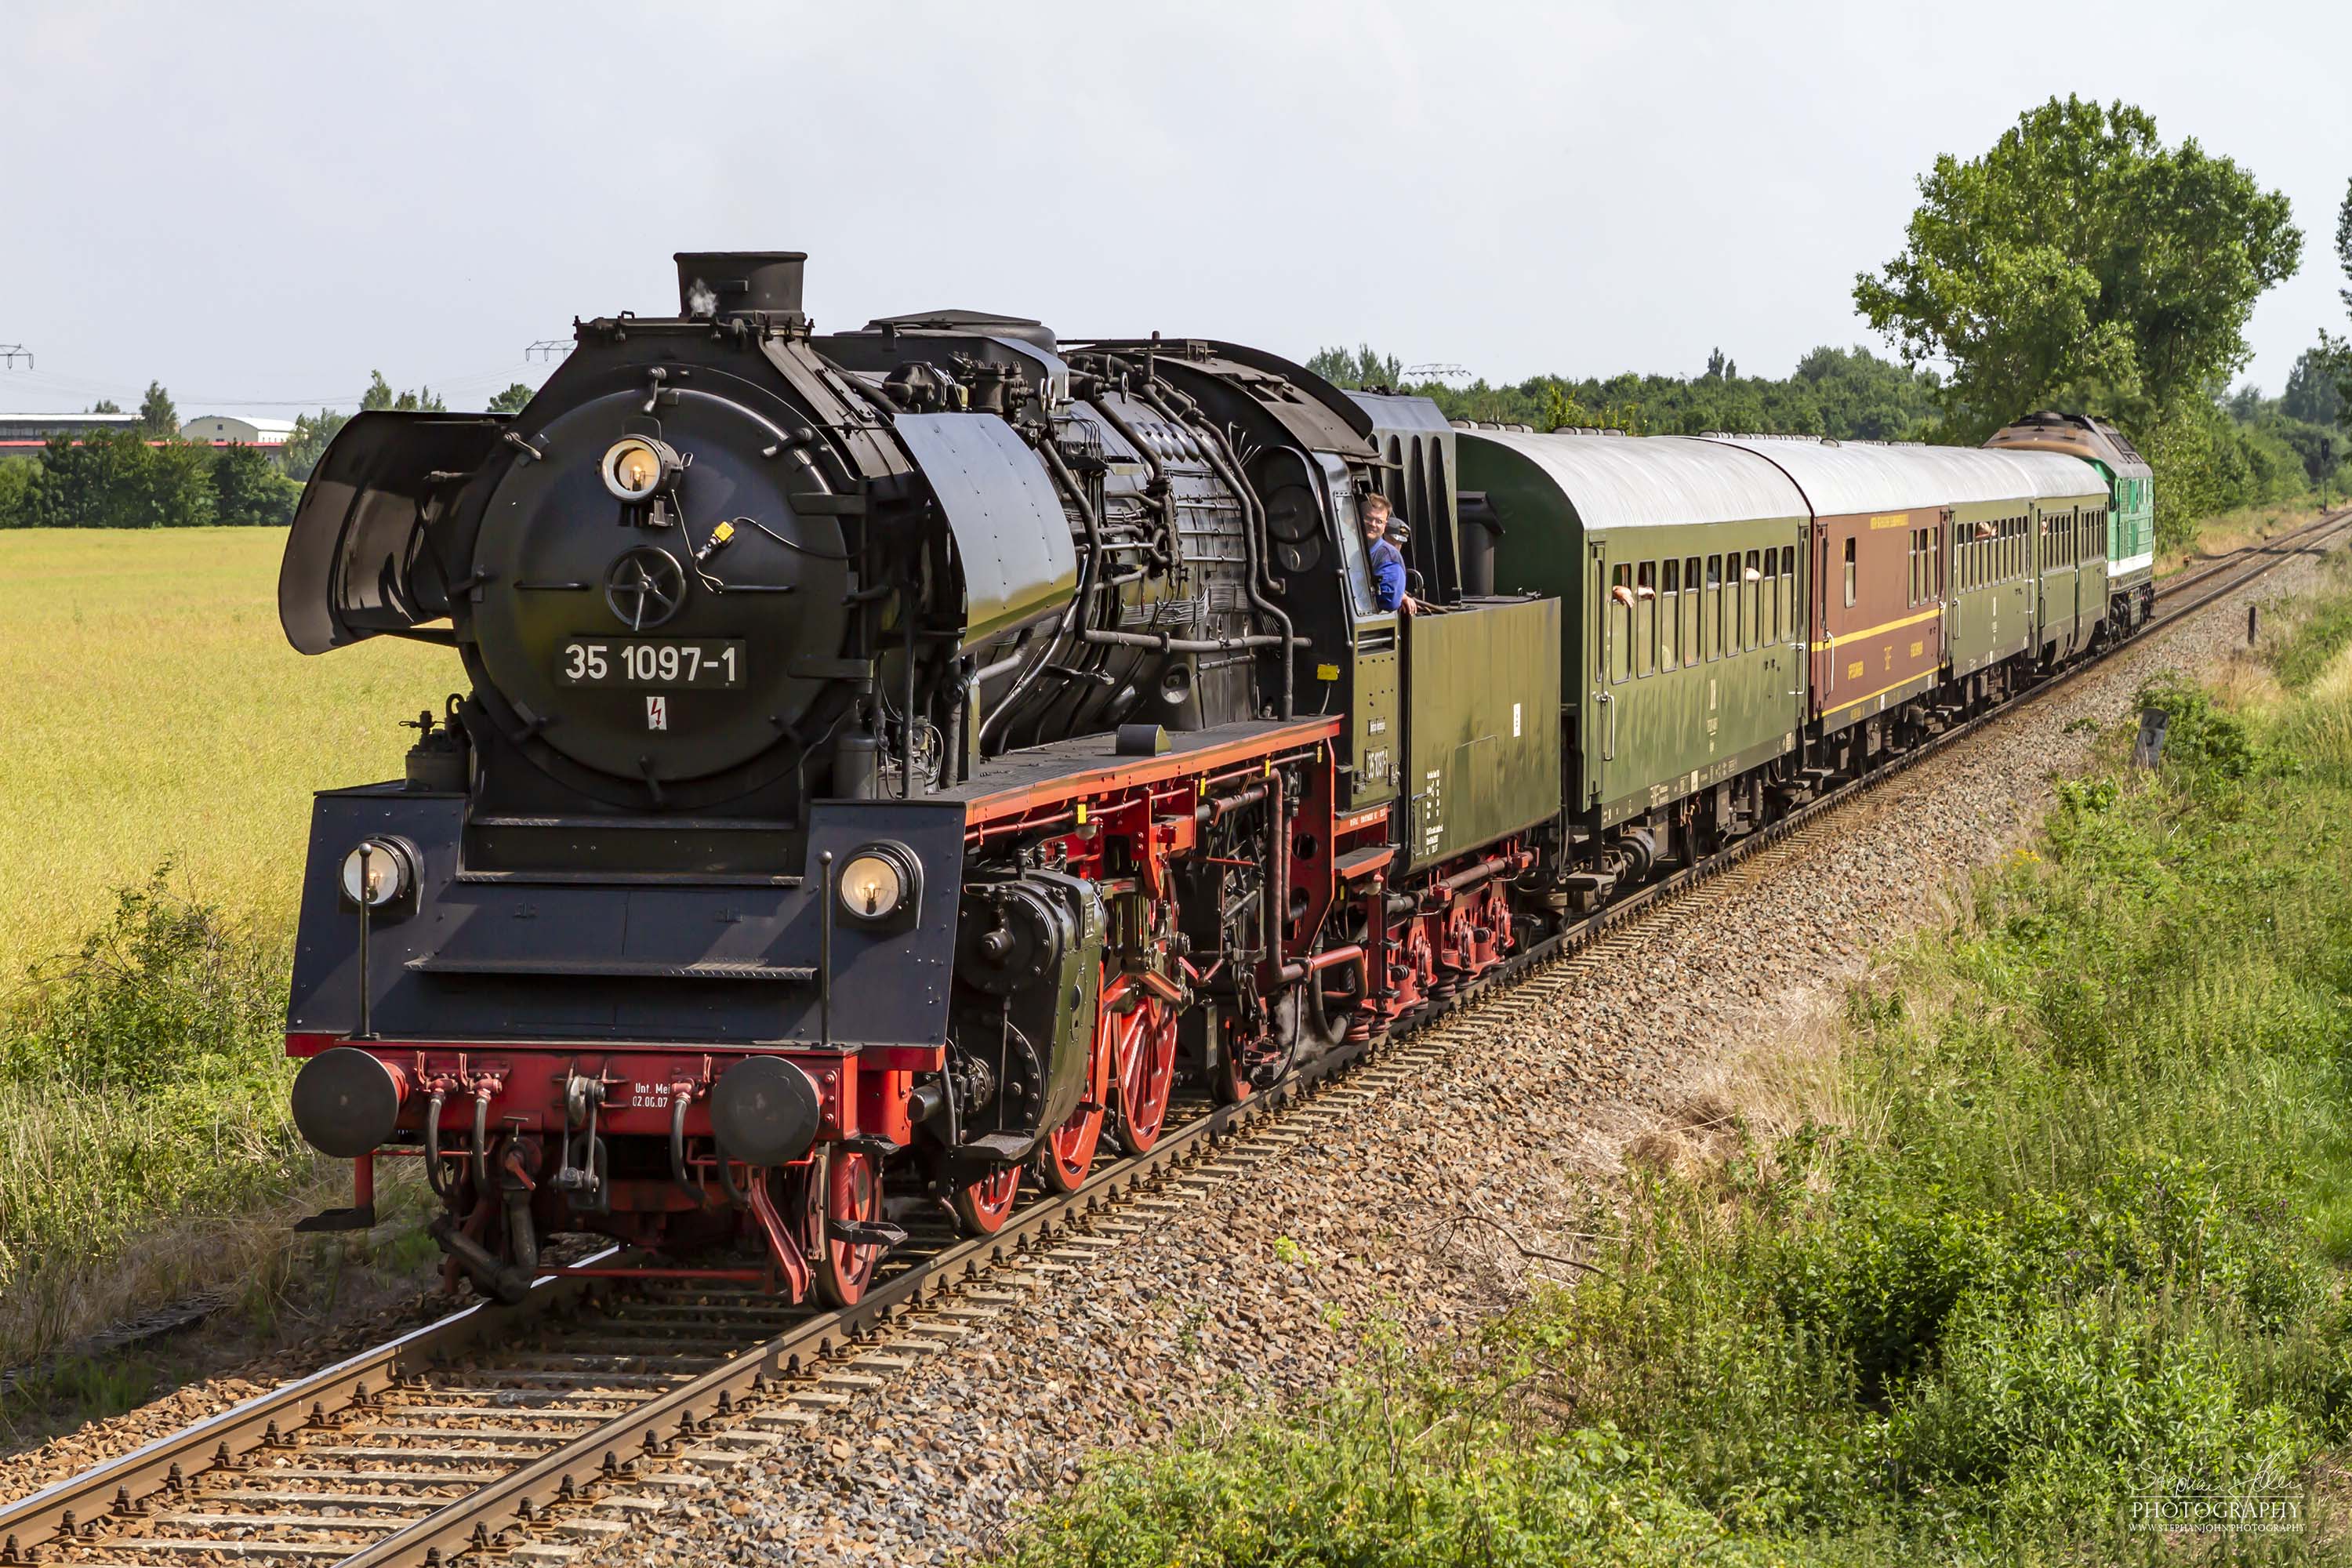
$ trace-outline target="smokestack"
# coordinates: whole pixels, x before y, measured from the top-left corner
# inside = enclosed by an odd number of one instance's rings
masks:
[[[803,311],[803,276],[806,254],[798,252],[675,252],[682,317],[705,319],[742,312],[760,311],[797,323],[806,321]]]

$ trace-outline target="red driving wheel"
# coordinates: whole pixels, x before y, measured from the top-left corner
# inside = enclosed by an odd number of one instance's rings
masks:
[[[1112,1032],[1112,1063],[1115,1086],[1116,1129],[1123,1145],[1131,1152],[1143,1152],[1156,1144],[1163,1127],[1173,1083],[1178,1047],[1176,1008],[1136,976],[1121,973],[1104,986],[1103,1026]]]
[[[871,1156],[860,1152],[845,1152],[835,1147],[822,1154],[806,1175],[808,1227],[816,1293],[824,1304],[837,1309],[856,1304],[869,1283],[883,1250],[879,1246],[835,1240],[827,1232],[830,1219],[868,1224],[881,1219],[883,1212],[882,1184]]]
[[[1098,1011],[1098,1025],[1080,1103],[1061,1125],[1049,1132],[1034,1161],[1041,1185],[1049,1192],[1066,1194],[1076,1191],[1086,1180],[1099,1144],[1106,1116],[1107,1091],[1111,1077],[1112,1038],[1107,1026],[1108,1017]]]
[[[1003,1227],[1012,1212],[1019,1192],[1021,1171],[1017,1164],[999,1167],[978,1179],[957,1188],[950,1199],[950,1207],[961,1227],[970,1236],[992,1235]]]

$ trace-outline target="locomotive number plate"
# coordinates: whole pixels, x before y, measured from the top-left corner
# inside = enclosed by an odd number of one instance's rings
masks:
[[[557,673],[559,684],[570,687],[678,688],[732,689],[743,684],[745,653],[742,639],[692,640],[651,638],[578,638],[560,645]]]

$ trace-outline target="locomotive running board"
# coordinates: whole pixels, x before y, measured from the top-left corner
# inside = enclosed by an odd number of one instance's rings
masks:
[[[681,965],[631,960],[530,958],[464,958],[430,954],[408,960],[404,967],[418,973],[450,975],[631,978],[773,982],[801,984],[814,983],[818,971],[813,966],[775,965],[751,961],[705,960]]]

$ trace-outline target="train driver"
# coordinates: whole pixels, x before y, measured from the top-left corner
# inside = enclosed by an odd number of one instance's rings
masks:
[[[1387,537],[1391,510],[1386,497],[1376,492],[1362,499],[1360,510],[1376,604],[1381,611],[1401,610],[1409,616],[1418,608],[1407,591],[1407,572],[1401,552]]]

